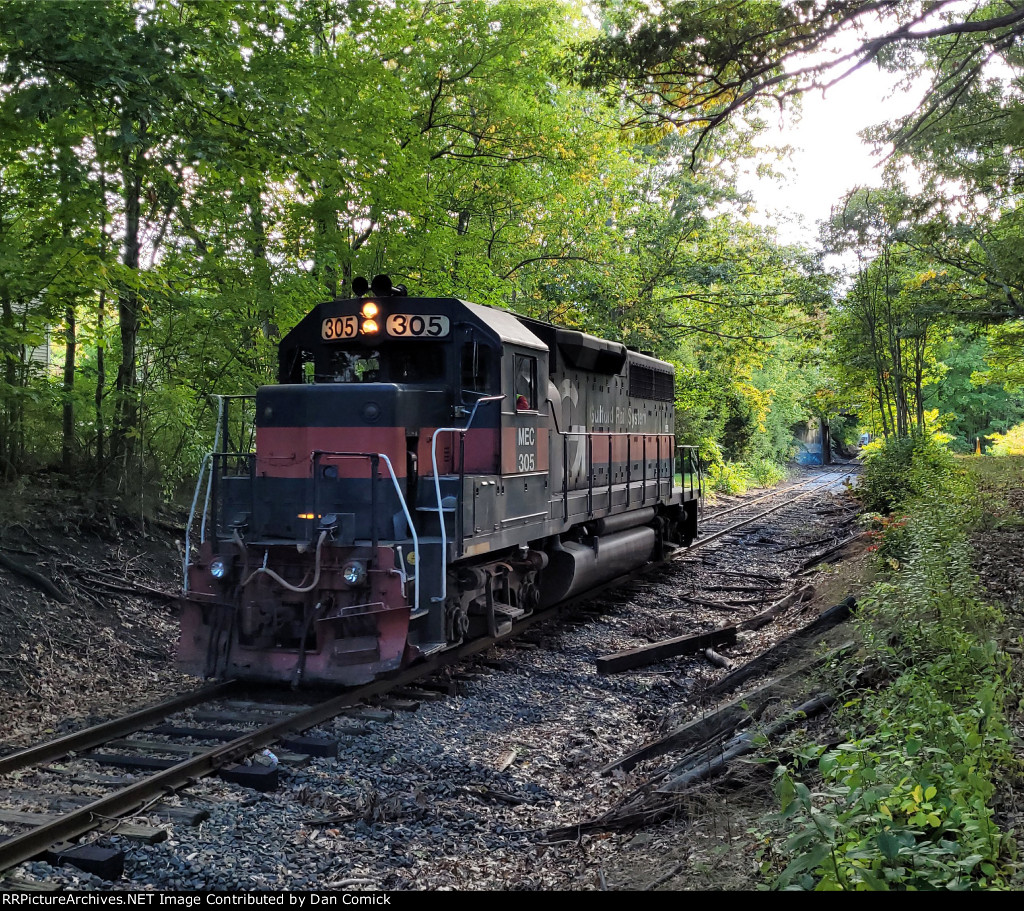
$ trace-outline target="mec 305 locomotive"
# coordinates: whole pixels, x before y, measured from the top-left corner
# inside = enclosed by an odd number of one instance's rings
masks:
[[[186,546],[179,661],[192,674],[311,684],[359,684],[477,635],[503,635],[515,619],[595,586],[689,542],[697,533],[700,475],[693,450],[675,445],[672,366],[614,342],[453,298],[415,298],[396,293],[386,277],[377,277],[371,292],[357,279],[357,297],[320,303],[279,344],[279,384],[260,387],[254,401],[255,447],[232,445],[231,400],[222,397],[220,430],[199,482],[188,534],[199,521],[198,540]]]

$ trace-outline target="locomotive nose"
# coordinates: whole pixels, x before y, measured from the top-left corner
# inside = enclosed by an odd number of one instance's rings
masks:
[[[363,383],[359,384],[295,384],[262,387],[257,394],[256,422],[257,432],[284,428],[325,430],[370,425],[399,428],[403,430],[438,425],[450,419],[450,391],[442,388],[430,389],[416,388],[394,383]],[[348,446],[331,448],[353,448]]]

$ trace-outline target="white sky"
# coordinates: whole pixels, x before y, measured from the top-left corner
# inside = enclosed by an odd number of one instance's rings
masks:
[[[817,234],[816,222],[829,218],[831,209],[848,190],[860,185],[880,185],[882,178],[882,157],[872,154],[871,147],[856,135],[867,127],[908,113],[918,105],[924,86],[918,91],[893,91],[896,75],[881,72],[869,65],[831,88],[824,95],[819,91],[805,94],[800,116],[789,107],[774,118],[771,130],[758,140],[761,147],[792,146],[793,151],[787,162],[780,163],[778,169],[789,174],[783,184],[768,178],[760,178],[750,169],[739,179],[739,189],[752,194],[758,211],[751,219],[756,223],[776,227],[781,241],[814,244]]]

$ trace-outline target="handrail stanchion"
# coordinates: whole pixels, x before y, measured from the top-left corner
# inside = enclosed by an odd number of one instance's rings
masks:
[[[208,479],[207,488],[203,509],[200,532],[200,544],[205,543],[206,537],[207,518],[213,485],[213,474],[216,469],[215,455],[220,452],[222,422],[226,405],[224,396],[215,395],[218,410],[214,441],[211,453],[212,458],[211,473]]]
[[[466,430],[461,430],[460,435],[459,470],[459,490],[465,493],[465,450]],[[464,509],[459,509],[456,515],[456,528],[458,540],[458,554],[460,557],[464,555]]]
[[[626,506],[631,506],[631,475],[632,437],[632,433],[627,433],[627,449],[626,472]]]
[[[593,444],[592,433],[588,432],[586,435],[587,459],[588,469],[588,517],[592,517],[593,513],[593,491],[594,483],[593,460]]]
[[[414,577],[414,610],[419,609],[420,593],[420,583],[419,574],[420,564],[418,535],[413,520],[390,458],[385,453],[366,453],[317,450],[310,454],[314,465],[319,465],[320,457],[368,459],[371,463],[371,477],[373,483],[379,478],[379,462],[383,461],[389,473],[413,543],[414,564],[416,571]],[[371,531],[374,551],[380,543],[375,521]],[[314,516],[319,515],[314,511]]]
[[[647,442],[648,436],[645,432],[642,436],[642,476],[641,499],[641,504],[646,503],[647,485]]]
[[[661,462],[660,451],[662,434],[655,435],[656,447],[655,476],[656,492],[656,496],[660,497],[662,492],[661,485]]]
[[[377,482],[379,478],[379,462],[380,456],[377,454],[370,454],[371,472],[371,487],[370,491],[371,505],[371,534],[373,551],[376,554],[379,544],[379,537],[377,523],[378,514],[377,501]]]
[[[438,515],[440,530],[442,558],[441,563],[441,596],[431,598],[433,602],[445,602],[447,597],[447,567],[446,562],[447,538],[441,499],[440,480],[436,451],[436,444],[438,435],[443,432],[448,433],[465,432],[470,428],[474,419],[480,404],[501,401],[506,397],[503,395],[491,395],[477,399],[464,427],[447,427],[437,428],[434,432],[431,439],[431,457],[436,499],[436,511]]]
[[[613,503],[613,477],[612,473],[613,465],[613,435],[610,431],[607,433],[608,441],[608,465],[607,469],[608,477],[608,501],[607,508],[610,513]]]
[[[207,453],[202,459],[194,495],[185,529],[184,542],[183,575],[183,592],[188,593],[188,569],[190,565],[191,549],[191,533],[200,492],[202,488],[203,476],[212,458],[212,453]]]
[[[569,512],[568,505],[569,477],[568,444],[569,432],[561,433],[563,446],[562,450],[563,472],[562,497],[563,501],[563,521],[568,521]]]

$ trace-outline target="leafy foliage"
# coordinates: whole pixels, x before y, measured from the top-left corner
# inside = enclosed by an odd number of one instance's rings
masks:
[[[274,376],[274,340],[323,297],[342,293],[353,276],[387,272],[417,293],[451,295],[513,309],[619,339],[679,364],[680,441],[721,444],[727,458],[779,461],[787,454],[786,428],[801,407],[799,368],[779,369],[800,346],[809,315],[826,299],[829,282],[806,252],[781,248],[768,231],[747,225],[731,182],[730,160],[749,153],[743,133],[723,134],[720,159],[704,159],[698,173],[682,167],[693,145],[684,134],[620,132],[616,124],[626,107],[560,77],[557,62],[589,27],[577,6],[552,0],[423,4],[417,2],[212,4],[184,0],[32,3],[14,1],[0,10],[0,120],[5,126],[0,177],[0,421],[0,471],[11,474],[55,460],[62,435],[65,472],[80,466],[124,491],[149,482],[171,491],[191,475],[212,428],[209,394],[246,392]],[[32,367],[32,350],[49,331],[51,361],[64,363],[64,377]]]
[[[881,442],[869,450],[857,491],[867,511],[889,514],[934,486],[937,479],[955,473],[955,462],[948,450],[926,432],[908,437],[892,437]]]
[[[1004,434],[997,433],[987,437],[992,441],[991,454],[997,456],[1024,455],[1024,424],[1017,424]]]
[[[957,108],[962,96],[981,83],[985,64],[993,55],[1012,52],[1024,28],[1024,12],[1007,0],[966,6],[952,1],[899,0],[842,2],[828,0],[733,2],[729,0],[672,0],[656,5],[634,1],[606,0],[600,4],[607,23],[606,32],[580,46],[580,61],[574,68],[585,85],[615,87],[632,101],[639,122],[663,122],[698,131],[703,139],[738,114],[771,102],[779,104],[812,88],[825,88],[866,65],[878,63],[896,69],[910,67],[915,47],[932,44],[940,48],[945,67],[932,75],[928,104],[909,118],[897,137],[904,142],[918,131],[932,129]],[[872,29],[863,24],[877,18]]]
[[[979,519],[972,487],[961,470],[918,451],[911,472],[930,462],[932,482],[904,500],[909,516],[886,527],[885,536],[898,535],[902,561],[886,557],[882,567],[890,572],[861,603],[860,625],[865,645],[859,660],[896,669],[896,678],[890,685],[847,701],[841,723],[850,735],[834,749],[810,745],[800,750],[801,763],[778,767],[775,780],[781,807],[780,823],[787,832],[781,855],[766,860],[764,871],[779,870],[776,887],[825,890],[986,889],[1006,887],[1012,872],[1013,842],[998,827],[991,804],[997,778],[1014,763],[1003,707],[1007,697],[1008,662],[998,654],[993,638],[1001,618],[979,595],[979,583],[971,567],[968,531]]]
[[[656,16],[646,4],[606,3],[597,29],[575,4],[546,0],[422,4],[417,2],[213,4],[185,0],[29,3],[13,0],[0,10],[0,402],[0,472],[8,475],[58,460],[126,491],[144,480],[171,490],[191,474],[211,427],[210,393],[247,391],[274,376],[274,340],[323,296],[340,294],[354,275],[386,271],[418,293],[458,295],[616,338],[676,363],[679,442],[717,448],[723,484],[738,484],[741,470],[765,480],[791,455],[792,428],[809,418],[856,414],[875,429],[901,434],[938,404],[963,439],[1005,429],[1020,416],[998,386],[1016,378],[1013,323],[992,330],[989,348],[958,358],[950,312],[1013,314],[1015,277],[1013,153],[966,156],[922,128],[902,148],[929,160],[928,179],[954,177],[998,200],[999,220],[976,208],[971,225],[896,190],[851,196],[831,240],[863,254],[861,276],[844,302],[832,305],[833,279],[811,252],[780,245],[771,231],[751,226],[733,186],[735,162],[750,153],[757,115],[727,127],[720,116],[772,88],[795,91],[825,69],[786,73],[785,64],[861,19],[872,4],[670,3]],[[941,75],[961,53],[974,60],[979,41],[943,45],[950,34],[1014,34],[1019,16],[999,25],[1000,5],[962,17],[953,7],[882,4],[915,29],[914,36],[896,30],[869,48],[889,67],[911,66],[889,50],[928,38],[922,65]],[[1015,90],[970,79],[971,110],[958,113],[971,143],[989,142],[985,115],[1014,111]],[[683,110],[724,127],[702,143],[674,117]],[[620,128],[665,116],[668,128]],[[1007,119],[999,116],[999,141],[1014,139]],[[833,336],[831,365],[825,370],[826,331]],[[33,361],[45,338],[48,368]]]

